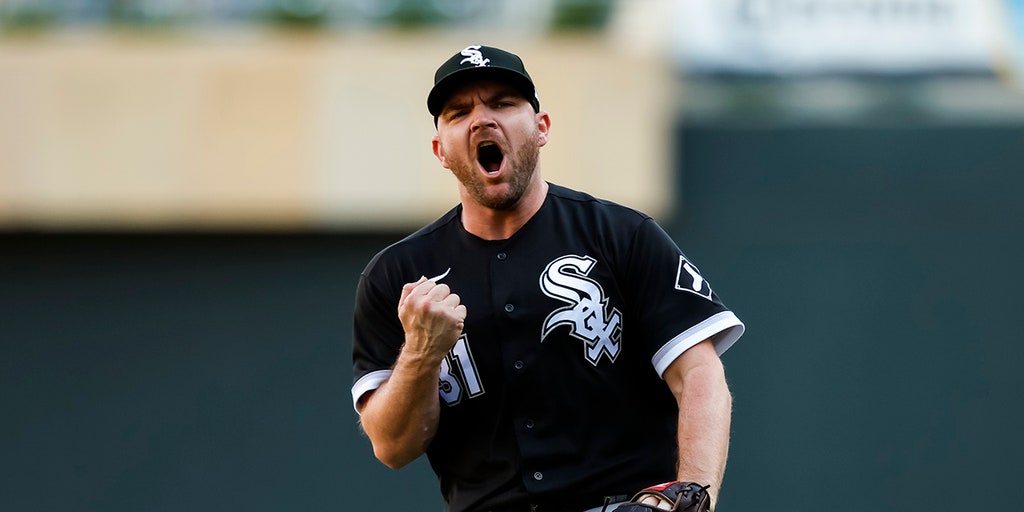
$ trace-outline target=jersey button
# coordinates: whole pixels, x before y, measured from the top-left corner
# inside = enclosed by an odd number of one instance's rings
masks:
[[[527,419],[525,423],[525,425],[527,429],[531,429],[534,428],[535,424],[534,420],[530,419]]]
[[[521,370],[523,369],[525,365],[523,361],[522,360],[518,360],[513,363],[514,370]]]
[[[498,260],[503,261],[507,259],[507,254],[504,252],[498,252],[496,256]]]
[[[533,478],[538,481],[542,480],[543,479],[543,475],[542,473],[538,471],[533,474]]]
[[[506,304],[504,307],[504,309],[507,313],[511,313],[513,312],[515,308],[514,305],[510,304]]]

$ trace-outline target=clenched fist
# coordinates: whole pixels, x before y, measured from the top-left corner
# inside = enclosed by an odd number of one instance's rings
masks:
[[[447,285],[437,283],[424,277],[417,282],[404,285],[398,307],[398,314],[405,333],[405,350],[413,350],[423,355],[440,361],[449,351],[461,335],[467,313],[466,307],[460,303],[459,295],[452,293]]]

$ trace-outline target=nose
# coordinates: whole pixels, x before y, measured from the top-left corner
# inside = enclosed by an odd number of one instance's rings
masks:
[[[474,132],[486,128],[494,128],[497,126],[491,111],[486,105],[477,105],[473,108],[472,115],[472,122],[471,127]]]

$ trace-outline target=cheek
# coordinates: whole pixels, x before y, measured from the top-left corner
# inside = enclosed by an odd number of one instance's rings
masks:
[[[445,139],[439,139],[434,148],[435,155],[446,169],[448,168],[453,160],[459,158],[450,149],[457,146],[454,146],[452,141]]]

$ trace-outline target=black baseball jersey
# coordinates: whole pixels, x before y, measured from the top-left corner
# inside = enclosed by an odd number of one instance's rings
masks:
[[[442,364],[439,388],[442,409],[438,431],[427,451],[449,511],[473,511],[520,503],[556,503],[582,509],[601,505],[601,496],[628,495],[650,485],[675,479],[677,405],[660,374],[683,350],[711,337],[721,355],[745,329],[671,239],[651,218],[635,210],[551,184],[542,208],[508,240],[487,241],[468,233],[461,224],[461,206],[374,257],[362,274],[358,287],[354,321],[354,401],[386,380],[405,340],[396,309],[403,284],[435,276],[459,295],[468,312],[463,333]]]

